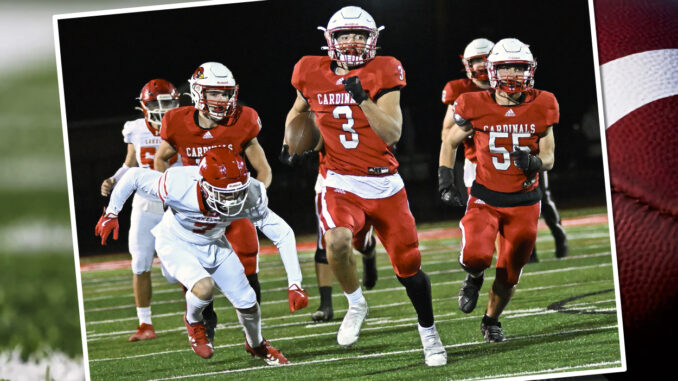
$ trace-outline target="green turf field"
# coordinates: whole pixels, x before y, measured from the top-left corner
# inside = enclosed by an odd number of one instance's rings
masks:
[[[561,261],[554,258],[553,241],[547,229],[540,229],[537,245],[541,262],[526,266],[514,298],[501,319],[508,341],[486,345],[478,329],[494,271],[488,270],[477,310],[467,316],[458,310],[456,298],[464,274],[457,263],[459,243],[457,221],[420,228],[421,241],[422,266],[431,278],[437,326],[448,353],[448,366],[434,368],[425,367],[414,311],[402,287],[396,279],[383,249],[378,252],[379,280],[374,290],[364,292],[371,309],[358,342],[351,349],[343,349],[336,344],[336,332],[346,310],[346,301],[338,286],[334,287],[335,320],[327,323],[312,323],[309,316],[319,305],[313,265],[313,252],[299,252],[306,287],[311,293],[309,308],[293,314],[289,313],[283,267],[278,255],[261,256],[259,277],[262,283],[262,321],[264,337],[285,354],[293,365],[282,367],[267,367],[263,361],[251,358],[243,348],[244,338],[233,309],[222,295],[214,300],[219,319],[215,342],[215,355],[209,360],[201,359],[190,350],[182,318],[185,303],[178,286],[167,284],[156,266],[153,270],[153,321],[159,338],[150,341],[129,343],[126,338],[135,331],[137,323],[129,269],[87,271],[82,273],[90,372],[92,380],[157,379],[192,378],[196,379],[265,378],[304,380],[331,379],[480,379],[563,372],[600,371],[622,367],[608,224],[603,222],[579,224],[566,220],[571,254]],[[601,210],[569,211],[570,216],[605,212]],[[443,237],[434,233],[442,229]]]

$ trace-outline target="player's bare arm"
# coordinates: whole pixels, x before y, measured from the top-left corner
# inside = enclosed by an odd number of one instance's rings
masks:
[[[122,167],[112,176],[104,180],[101,186],[101,196],[109,196],[111,192],[118,180],[124,173],[128,168],[133,167],[138,165],[136,159],[136,154],[133,143],[128,143],[126,157]]]
[[[158,171],[163,172],[170,167],[169,159],[177,153],[176,149],[169,143],[163,139],[154,157],[154,169]]]
[[[448,105],[446,113],[444,117],[441,133],[441,140],[445,141],[444,140],[446,135],[451,129],[454,124],[455,124],[454,119],[454,106],[452,105]]]
[[[257,174],[256,179],[263,183],[267,189],[272,181],[272,170],[266,158],[264,150],[258,142],[257,138],[254,138],[247,143],[244,152],[246,157]]]
[[[455,161],[457,147],[463,142],[463,140],[474,132],[470,123],[460,126],[453,122],[447,134],[443,135],[443,141],[440,149],[439,166],[444,166],[449,168],[453,168]]]
[[[297,96],[294,102],[292,107],[288,113],[285,122],[286,129],[293,119],[294,120],[298,116],[305,112],[310,111],[310,106],[300,91],[297,90]],[[288,142],[283,141],[283,144],[286,144]]]
[[[400,91],[392,91],[380,97],[375,104],[369,97],[359,105],[366,116],[371,127],[375,132],[386,144],[391,145],[397,143],[401,137],[402,129],[402,114],[400,106]]]
[[[540,138],[539,143],[539,153],[537,156],[541,159],[542,163],[542,170],[550,170],[553,168],[555,159],[554,150],[555,152],[555,142],[553,132],[553,126],[549,126],[546,131],[544,135]]]
[[[460,126],[454,122],[449,132],[445,136],[441,145],[438,174],[438,189],[442,201],[446,204],[454,206],[463,206],[464,204],[462,200],[461,193],[455,185],[453,169],[457,150],[458,147],[466,137],[470,135],[473,131],[472,127],[470,123],[465,123]]]

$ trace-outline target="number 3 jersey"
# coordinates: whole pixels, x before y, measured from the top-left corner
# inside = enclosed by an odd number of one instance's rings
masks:
[[[400,62],[393,57],[379,56],[360,67],[352,70],[343,76],[335,74],[331,59],[327,56],[305,56],[300,59],[294,68],[291,83],[305,98],[316,117],[315,121],[323,137],[326,156],[325,163],[327,169],[340,174],[364,176],[379,176],[397,173],[398,163],[390,147],[372,130],[364,113],[345,89],[343,83],[344,78],[359,76],[363,88],[369,97],[376,102],[379,97],[390,91],[399,90],[406,85],[405,74]]]
[[[559,122],[559,108],[555,97],[550,91],[534,90],[526,95],[526,99],[520,105],[504,106],[497,104],[491,91],[472,92],[461,94],[455,102],[455,113],[472,124],[474,132],[474,143],[476,147],[478,163],[475,182],[492,191],[506,193],[522,193],[534,190],[538,185],[534,178],[528,179],[524,172],[516,167],[509,153],[517,149],[528,149],[534,155],[539,154],[539,138],[545,134],[548,127]]]
[[[214,243],[224,237],[226,227],[233,221],[244,218],[256,222],[266,218],[268,214],[268,202],[264,184],[252,177],[244,207],[236,216],[228,217],[219,214],[208,209],[205,203],[199,183],[199,166],[188,166],[184,167],[173,167],[162,173],[149,169],[133,168],[126,173],[114,189],[106,213],[119,213],[128,197],[135,191],[160,200],[168,209],[159,225],[169,233],[177,236],[187,242],[198,245],[205,245]]]

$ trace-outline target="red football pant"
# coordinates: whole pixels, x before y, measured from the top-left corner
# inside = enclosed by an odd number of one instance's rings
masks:
[[[474,272],[479,272],[491,267],[496,238],[499,233],[499,249],[496,268],[496,279],[502,281],[508,285],[514,285],[518,283],[522,269],[528,261],[536,241],[538,220],[540,212],[540,202],[528,206],[506,207],[494,207],[486,204],[470,195],[466,212],[460,223],[462,231],[462,242],[461,253],[459,261],[466,268]]]
[[[391,197],[380,199],[364,199],[352,193],[330,187],[326,187],[322,194],[321,222],[325,231],[337,227],[345,227],[353,232],[353,245],[360,247],[365,240],[371,226],[373,226],[377,236],[388,254],[396,275],[402,278],[410,277],[417,273],[421,265],[420,253],[418,249],[418,240],[414,217],[410,212],[406,193],[404,188]]]
[[[324,250],[325,246],[324,234],[326,231],[326,227],[323,222],[322,215],[322,203],[323,205],[322,193],[316,193],[315,198],[314,197],[316,215],[318,222],[318,240],[317,244],[318,248]],[[366,225],[360,232],[353,234],[353,248],[360,251],[364,250],[370,242],[371,232],[372,225]]]
[[[249,219],[243,218],[232,222],[226,229],[225,234],[228,241],[240,260],[245,270],[245,274],[249,276],[257,273],[257,256],[259,249],[259,243],[256,229]]]

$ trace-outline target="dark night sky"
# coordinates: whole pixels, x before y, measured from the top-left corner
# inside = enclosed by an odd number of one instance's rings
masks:
[[[553,92],[560,102],[561,120],[556,129],[556,165],[550,177],[555,200],[560,206],[605,205],[605,195],[596,106],[596,91],[588,6],[585,0],[562,2],[531,1],[527,2],[486,1],[482,3],[438,0],[342,1],[291,0],[232,4],[66,19],[59,20],[59,37],[80,255],[125,251],[128,220],[121,214],[121,240],[102,249],[92,234],[94,225],[106,200],[98,194],[100,183],[122,164],[126,150],[121,133],[124,121],[138,118],[135,99],[144,83],[153,78],[167,78],[182,91],[187,91],[187,80],[197,66],[206,61],[220,61],[231,69],[240,85],[239,101],[257,110],[264,124],[259,138],[275,173],[270,190],[271,206],[300,234],[314,232],[314,218],[312,200],[315,177],[312,173],[282,167],[276,159],[283,136],[285,117],[294,100],[295,92],[290,83],[293,66],[301,56],[325,54],[319,49],[326,43],[317,26],[324,26],[335,11],[346,5],[359,5],[372,14],[378,24],[387,26],[379,37],[380,54],[397,57],[406,69],[408,85],[402,92],[401,103],[405,120],[397,154],[410,198],[411,208],[418,222],[460,217],[463,211],[443,208],[437,199],[436,173],[440,131],[445,107],[440,101],[441,90],[446,82],[463,76],[459,55],[472,39],[482,37],[495,41],[507,37],[515,37],[529,44],[538,62],[535,87]],[[584,122],[586,112],[593,113],[591,123]],[[185,96],[182,104],[190,104],[190,98]]]

